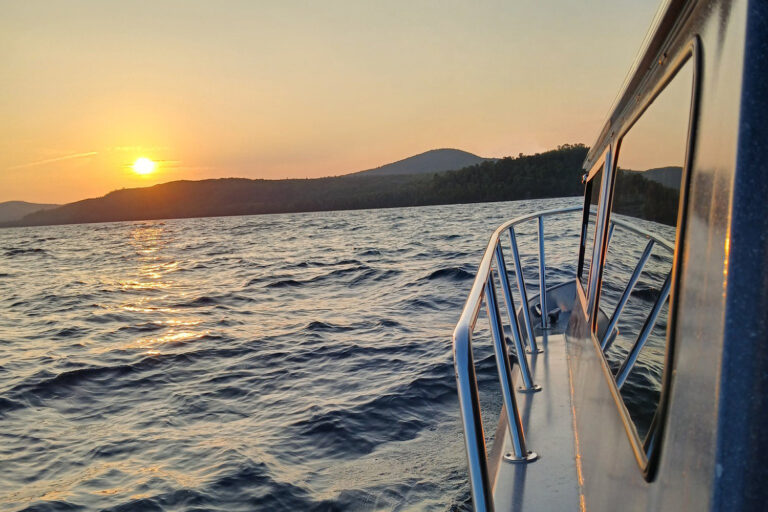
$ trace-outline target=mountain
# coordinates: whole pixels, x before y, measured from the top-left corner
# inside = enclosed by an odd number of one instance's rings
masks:
[[[33,203],[22,201],[8,201],[6,202],[0,203],[0,223],[6,223],[20,220],[25,216],[33,212],[40,210],[45,210],[57,207],[61,205],[53,204],[45,204]]]
[[[648,169],[641,174],[645,178],[660,184],[665,187],[672,188],[676,190],[680,189],[682,174],[682,167],[678,166],[669,166],[660,168]]]
[[[486,159],[465,151],[454,149],[435,149],[401,160],[372,169],[356,172],[348,175],[361,175],[372,176],[420,174],[457,170],[486,161],[496,159]]]
[[[239,178],[212,179],[197,181],[178,181],[147,187],[114,191],[102,197],[74,202],[53,209],[31,213],[19,221],[4,223],[5,226],[41,225],[237,215],[381,208],[573,196],[583,195],[581,166],[588,149],[582,145],[563,145],[554,150],[534,155],[483,161],[456,171],[392,175],[360,174],[314,179],[258,180]]]

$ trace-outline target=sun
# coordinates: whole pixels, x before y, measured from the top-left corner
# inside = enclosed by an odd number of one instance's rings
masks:
[[[156,163],[148,158],[144,157],[140,157],[133,163],[132,168],[134,172],[140,175],[145,175],[150,174],[155,171],[156,167]]]

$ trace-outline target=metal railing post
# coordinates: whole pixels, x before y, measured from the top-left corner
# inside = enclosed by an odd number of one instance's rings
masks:
[[[651,313],[647,319],[645,325],[631,349],[627,357],[619,369],[616,375],[616,383],[619,390],[624,385],[640,353],[653,329],[657,318],[670,292],[671,282],[671,271],[666,279]]]
[[[548,310],[546,296],[545,257],[543,217],[539,216],[538,221],[539,268],[539,284],[540,294],[541,322],[542,330],[548,329]]]
[[[453,352],[459,402],[469,469],[471,497],[476,511],[493,511],[493,485],[489,477],[484,432],[480,407],[477,380],[472,353],[472,336],[483,300],[487,302],[489,316],[492,320],[492,328],[497,367],[502,385],[507,390],[504,394],[507,421],[514,447],[514,453],[505,454],[506,459],[515,462],[534,460],[537,455],[526,450],[524,434],[511,379],[511,364],[506,349],[507,342],[501,324],[498,304],[493,287],[493,262],[496,248],[503,233],[510,230],[515,258],[516,273],[521,291],[526,328],[532,347],[537,348],[530,320],[527,298],[517,246],[512,226],[542,216],[582,211],[582,206],[550,210],[516,218],[501,225],[494,232],[481,260],[473,283],[459,319],[453,333]],[[517,318],[514,305],[510,303],[510,314]],[[507,286],[504,293],[508,290],[512,299],[511,288]],[[518,321],[517,332],[521,334]],[[516,348],[520,351],[522,343]]]
[[[530,372],[530,368],[524,351],[520,329],[515,309],[505,262],[502,249],[500,243],[496,243],[495,254],[497,265],[497,269],[509,316],[510,325],[513,337],[516,353],[524,385],[518,389],[528,391],[539,391],[541,387],[534,384]]]
[[[618,322],[620,316],[635,286],[650,255],[654,244],[654,240],[650,239],[647,244],[619,301],[611,318],[601,341],[601,349],[606,352],[608,343],[612,333]]]
[[[506,411],[512,443],[513,452],[505,455],[505,459],[511,462],[527,462],[537,459],[537,453],[527,450],[525,440],[522,423],[517,405],[513,383],[511,365],[506,350],[494,284],[490,275],[485,284],[485,295],[487,311],[493,339],[493,343],[503,400]]]
[[[492,492],[488,475],[485,440],[480,407],[479,395],[471,346],[471,328],[457,329],[453,338],[454,354],[454,361],[461,416],[469,470],[471,495],[475,510],[484,512],[493,511]]]
[[[528,341],[529,349],[531,353],[536,353],[541,352],[537,345],[531,321],[525,284],[519,253],[514,227],[509,227],[509,232],[515,267],[515,273],[517,284],[521,297],[521,308],[523,313]]]

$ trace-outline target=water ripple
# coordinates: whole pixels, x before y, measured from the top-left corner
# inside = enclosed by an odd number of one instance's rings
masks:
[[[246,510],[467,510],[470,505],[449,338],[491,231],[514,212],[579,204],[571,199],[399,209],[113,223],[0,230],[0,299],[5,309],[0,321],[0,457],[5,475],[0,481],[0,509],[9,511],[76,510]],[[477,333],[477,373],[483,396],[492,396],[496,375],[487,329],[483,324]],[[573,272],[579,215],[562,225],[565,234],[547,260]],[[518,235],[524,259],[535,264],[535,229]]]

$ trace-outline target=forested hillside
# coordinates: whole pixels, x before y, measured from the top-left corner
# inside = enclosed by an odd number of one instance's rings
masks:
[[[430,174],[398,175],[388,176],[352,175],[328,178],[279,180],[255,180],[236,178],[194,181],[177,181],[145,188],[127,189],[112,192],[103,197],[75,202],[51,210],[34,213],[6,226],[56,224],[233,215],[376,208],[493,201],[582,195],[581,166],[587,151],[584,145],[564,145],[546,153],[488,161],[459,170]]]

